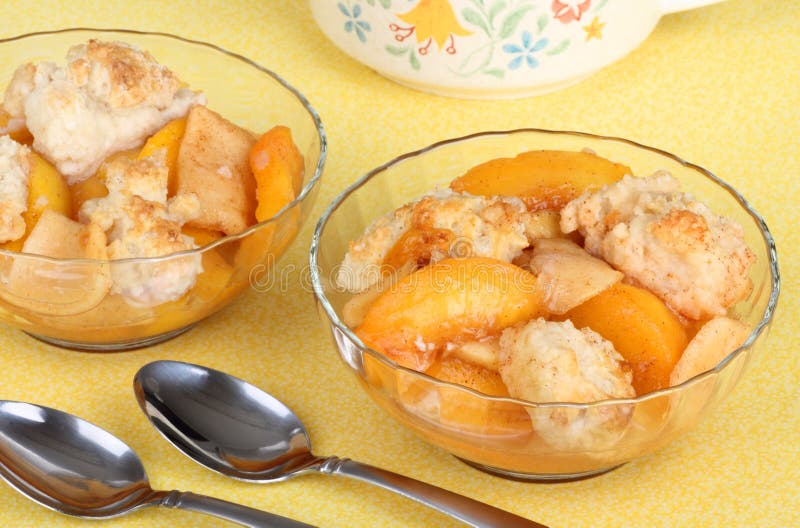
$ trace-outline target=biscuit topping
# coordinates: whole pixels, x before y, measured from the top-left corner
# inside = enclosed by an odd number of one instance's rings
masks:
[[[110,108],[129,108],[146,103],[160,109],[168,107],[180,86],[180,81],[174,73],[159,63],[147,52],[122,43],[108,43],[92,39],[87,44],[74,47],[69,50],[67,57],[69,71],[76,85],[80,87],[85,87],[93,99],[105,102]]]
[[[12,118],[23,119],[34,138],[33,147],[55,165],[71,184],[88,178],[110,154],[140,146],[147,137],[171,120],[184,115],[192,105],[205,104],[204,95],[181,87],[180,80],[170,70],[156,62],[150,54],[128,44],[92,40],[69,50],[65,67],[46,62],[34,65],[26,64],[19,67],[6,91],[3,105]]]
[[[743,230],[736,222],[717,214],[688,194],[679,191],[679,182],[667,172],[658,172],[647,178],[625,177],[620,181],[595,192],[585,193],[565,206],[561,214],[561,227],[564,232],[578,231],[585,236],[585,247],[591,253],[601,257],[635,281],[654,292],[678,312],[695,320],[725,314],[728,308],[748,295],[752,287],[747,271],[754,261],[753,253],[745,245]]]
[[[570,321],[552,322],[539,318],[522,326],[506,329],[500,339],[500,374],[511,396],[535,402],[564,402],[587,403],[606,399],[635,397],[631,371],[611,343],[589,328],[576,329]],[[529,410],[534,427],[539,435],[552,445],[568,449],[594,450],[607,448],[618,440],[627,425],[629,416],[624,407],[617,407],[583,409],[539,408]]]
[[[24,235],[26,226],[22,214],[27,210],[28,190],[28,179],[30,170],[29,149],[6,136],[0,136],[0,243],[18,239]]]
[[[443,190],[434,192],[383,216],[373,223],[359,239],[352,243],[337,276],[339,286],[355,292],[366,290],[379,279],[381,273],[375,273],[391,249],[404,234],[413,228],[425,230],[449,230],[453,239],[448,252],[434,251],[430,256],[430,263],[450,256],[459,257],[473,256],[494,258],[509,262],[519,255],[528,244],[525,234],[524,217],[527,213],[524,205],[520,199],[513,197],[483,197]]]
[[[163,150],[156,155],[136,161],[121,158],[107,164],[106,186],[109,192],[107,196],[90,200],[84,203],[79,212],[81,222],[98,224],[108,236],[108,258],[115,259],[156,257],[195,248],[193,239],[181,233],[181,226],[199,214],[200,203],[194,194],[182,194],[167,201],[167,184],[168,170],[163,161]],[[112,268],[113,292],[122,294],[135,303],[153,305],[179,298],[193,285],[196,277],[202,270],[200,254],[194,254],[169,259],[159,263],[119,263]]]

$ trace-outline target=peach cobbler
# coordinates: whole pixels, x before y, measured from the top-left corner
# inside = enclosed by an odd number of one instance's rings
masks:
[[[8,84],[0,108],[0,241],[2,249],[60,259],[90,259],[115,265],[96,265],[91,272],[91,288],[70,302],[47,304],[29,293],[43,286],[37,276],[52,280],[39,263],[7,258],[3,265],[1,298],[19,308],[63,317],[84,314],[89,327],[113,312],[139,310],[137,318],[157,318],[159,308],[185,299],[190,292],[206,295],[222,293],[238,261],[247,256],[212,251],[190,252],[270,218],[298,195],[303,177],[303,159],[287,127],[278,125],[263,133],[244,129],[208,107],[204,94],[187,85],[146,51],[127,43],[90,40],[68,50],[64,64],[49,62],[29,63],[19,66]],[[171,255],[183,253],[179,257],[142,261]],[[248,250],[242,241],[240,251]]]
[[[626,166],[589,151],[529,151],[512,158],[498,158],[473,167],[443,189],[437,189],[375,220],[358,239],[352,241],[335,278],[337,285],[352,294],[343,309],[343,318],[365,344],[405,367],[494,396],[519,398],[524,401],[585,403],[635,397],[681,383],[713,367],[744,342],[752,330],[733,315],[732,307],[749,296],[752,286],[748,271],[756,258],[745,242],[742,227],[681,190],[678,181],[664,170],[647,176],[636,175]],[[529,424],[548,445],[568,450],[606,450],[619,440],[631,413],[625,405],[598,408],[590,414],[559,406],[531,410]],[[467,424],[476,419],[474,407],[448,416],[455,423]],[[443,417],[449,404],[443,390],[437,412]],[[484,432],[504,417],[484,416]],[[420,395],[414,405],[428,405]]]

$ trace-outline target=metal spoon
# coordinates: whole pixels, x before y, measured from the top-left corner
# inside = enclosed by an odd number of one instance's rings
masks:
[[[249,527],[300,528],[314,528],[307,524],[269,513],[205,496],[179,491],[153,491],[140,460],[126,444],[108,432],[75,416],[53,409],[27,403],[0,400],[0,476],[14,488],[34,501],[48,508],[72,516],[95,519],[116,517],[149,506],[162,506],[185,509],[218,517]]]
[[[181,451],[205,467],[237,479],[260,482],[284,480],[297,474],[312,472],[346,476],[376,485],[422,503],[474,527],[534,528],[542,525],[497,508],[417,480],[344,458],[316,456],[312,454],[307,433],[297,416],[280,401],[247,382],[216,370],[186,363],[170,361],[156,361],[141,368],[134,377],[134,388],[138,402],[156,429]]]

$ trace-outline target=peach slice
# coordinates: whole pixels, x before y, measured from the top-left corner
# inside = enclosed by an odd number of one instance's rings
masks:
[[[603,261],[591,255],[571,240],[560,238],[537,240],[534,244],[533,253],[529,266],[536,275],[541,289],[545,296],[545,301],[548,311],[558,315],[562,315],[620,281],[624,275]]]
[[[255,193],[256,183],[247,159],[256,139],[251,132],[242,128],[215,112],[202,105],[195,105],[188,111],[185,129],[178,152],[174,181],[175,195],[194,193],[200,201],[200,215],[189,221],[188,225],[235,234],[244,230],[255,222],[256,197]]]
[[[522,153],[513,158],[497,158],[473,167],[463,175],[453,181],[450,186],[454,191],[486,196],[519,196],[530,210],[535,211],[545,209],[561,209],[566,203],[580,195],[584,191],[620,180],[626,174],[633,173],[629,167],[611,161],[586,151],[537,150]]]
[[[29,178],[29,191],[27,203],[27,209],[23,214],[26,228],[25,235],[21,238],[2,245],[3,249],[18,251],[22,250],[23,244],[45,210],[50,210],[68,217],[72,213],[71,194],[66,182],[56,168],[35,152],[30,153],[31,167]]]
[[[564,233],[560,230],[560,212],[552,210],[541,210],[528,213],[523,219],[525,227],[525,234],[529,241],[539,240],[537,239],[564,237]]]
[[[255,214],[256,220],[260,222],[269,219],[295,198],[299,192],[302,185],[304,162],[302,155],[292,139],[291,132],[286,126],[275,126],[264,134],[252,147],[249,157],[249,163],[256,180],[256,194],[258,203]]]
[[[224,233],[217,231],[185,225],[181,227],[181,232],[185,235],[192,237],[195,243],[198,247],[202,247],[211,243],[223,237]]]
[[[379,280],[374,284],[364,291],[357,293],[346,302],[342,309],[342,320],[349,327],[354,328],[360,325],[363,321],[371,305],[384,292],[393,288],[401,280],[417,269],[413,263],[407,262],[404,266],[398,269],[392,268],[385,268]]]
[[[639,395],[669,386],[670,375],[687,345],[686,333],[677,316],[656,296],[647,290],[625,283],[618,283],[566,313],[566,318],[570,319],[576,328],[589,327],[611,342],[615,348],[632,367],[634,390]]]
[[[110,270],[107,258],[105,233],[96,224],[82,225],[46,208],[22,247],[24,252],[60,259],[94,259],[90,260],[70,260],[66,262],[21,255],[17,256],[11,263],[7,284],[0,291],[0,297],[11,304],[38,314],[53,315],[72,315],[88,311],[99,304],[111,288]]]
[[[479,341],[467,341],[462,343],[457,347],[448,351],[443,355],[455,357],[461,360],[487,369],[493,371],[499,371],[499,357],[500,351],[499,338],[494,336],[488,339],[483,339]]]
[[[249,151],[248,163],[254,177],[256,198],[255,218],[259,223],[271,218],[298,196],[302,188],[304,169],[304,161],[302,155],[292,139],[291,132],[286,126],[275,126],[261,136]],[[236,267],[251,270],[258,266],[271,266],[276,258],[284,252],[299,230],[302,222],[302,210],[298,207],[294,207],[273,224],[261,227],[253,234],[243,239],[236,257]]]
[[[463,360],[455,356],[450,355],[441,358],[434,362],[430,368],[426,370],[426,374],[441,380],[468,387],[481,393],[493,396],[509,397],[509,393],[498,372]]]
[[[176,170],[180,144],[185,132],[187,119],[184,117],[169,122],[146,141],[138,155],[138,159],[151,156],[161,149],[166,150],[165,163],[169,170],[168,185],[168,196],[171,197],[175,195],[177,186],[176,177]]]
[[[438,354],[448,343],[479,339],[484,336],[495,335],[507,327],[542,314],[542,297],[538,289],[535,275],[521,268],[492,258],[472,257],[471,258],[445,259],[416,271],[402,280],[392,289],[383,293],[370,307],[356,333],[364,342],[402,365],[421,372],[430,367]]]
[[[669,382],[671,386],[677,385],[716,366],[729,354],[744,343],[751,331],[750,327],[743,322],[726,317],[716,317],[703,325],[689,343],[670,375]]]
[[[410,262],[415,268],[423,267],[428,264],[434,255],[448,255],[456,236],[450,229],[424,228],[412,227],[402,235],[387,253],[382,264],[392,270],[401,270]]]
[[[486,400],[462,391],[448,387],[438,387],[439,418],[443,424],[472,432],[495,435],[528,433],[532,428],[529,416],[522,406],[506,402],[497,402]],[[454,356],[447,356],[436,361],[426,372],[430,376],[445,381],[470,388],[478,392],[492,396],[509,397],[509,393],[498,372],[463,360]]]
[[[70,186],[72,209],[72,216],[76,219],[83,204],[87,201],[92,199],[104,197],[108,195],[108,190],[105,183],[105,170],[100,170],[85,180],[76,183]]]

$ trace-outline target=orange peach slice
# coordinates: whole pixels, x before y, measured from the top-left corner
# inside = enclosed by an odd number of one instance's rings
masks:
[[[248,161],[255,180],[257,205],[255,211],[255,217],[258,223],[272,218],[285,206],[297,197],[302,187],[304,168],[304,160],[299,150],[292,140],[291,131],[285,126],[276,126],[262,135],[250,150]],[[236,259],[236,267],[252,270],[255,266],[270,265],[284,252],[299,230],[302,220],[302,212],[298,206],[286,212],[278,222],[260,228],[254,233],[242,240]]]
[[[499,158],[488,161],[474,167],[452,182],[450,186],[454,191],[486,196],[518,196],[524,201],[529,210],[560,209],[568,202],[587,190],[620,180],[624,175],[633,173],[630,168],[585,151],[536,150],[522,153],[513,158]]]
[[[105,184],[105,170],[100,170],[85,180],[75,183],[70,186],[72,209],[72,216],[76,219],[83,204],[87,201],[92,199],[104,197],[108,195],[108,190]]]
[[[416,268],[428,265],[434,254],[443,255],[448,255],[452,244],[455,239],[455,235],[450,229],[425,228],[412,227],[402,235],[387,253],[382,264],[392,270],[400,270],[410,263]]]
[[[184,135],[186,128],[186,117],[172,120],[164,126],[146,141],[138,155],[138,159],[151,156],[161,149],[165,149],[165,163],[169,170],[168,185],[168,197],[174,196],[176,192],[176,171],[178,155],[181,141]]]
[[[192,237],[195,243],[198,247],[202,247],[211,243],[223,237],[225,235],[218,231],[211,230],[192,226],[185,225],[181,227],[181,232],[185,235]]]
[[[445,381],[468,387],[481,393],[493,396],[509,397],[509,393],[498,372],[463,360],[453,355],[439,358],[426,372],[429,376]]]
[[[381,276],[379,280],[368,289],[353,296],[346,302],[342,309],[342,319],[345,324],[352,328],[359,326],[363,321],[370,307],[375,300],[380,297],[382,293],[392,288],[401,280],[417,269],[411,262],[407,262],[403,267],[398,269],[390,268],[385,268],[385,272]]]
[[[292,139],[291,132],[286,126],[275,126],[264,134],[251,149],[249,157],[250,167],[255,177],[256,183],[256,194],[258,203],[255,214],[257,221],[261,222],[273,216],[296,197],[301,188],[304,168],[304,161],[302,155]]]
[[[3,249],[18,251],[22,250],[23,244],[45,210],[50,210],[68,217],[72,213],[71,194],[66,182],[56,168],[35,152],[31,152],[30,156],[31,164],[31,170],[29,176],[29,191],[27,203],[27,210],[22,214],[26,227],[25,235],[21,238],[2,245]]]
[[[530,431],[532,427],[528,414],[522,406],[505,402],[495,402],[449,387],[437,388],[439,404],[439,418],[443,424],[472,432],[495,435],[510,434],[518,434]],[[509,393],[498,372],[460,359],[454,356],[448,356],[436,361],[426,372],[430,376],[445,381],[470,388],[478,392],[492,396],[509,397]]]
[[[647,290],[624,283],[618,283],[566,313],[566,318],[570,319],[577,328],[589,327],[611,342],[615,348],[632,367],[634,390],[639,395],[669,386],[670,375],[687,345],[686,333],[677,316],[656,296]]]
[[[383,293],[370,307],[356,333],[364,342],[402,365],[422,372],[430,367],[438,354],[448,343],[478,339],[484,336],[493,335],[514,324],[542,314],[542,300],[534,275],[514,265],[490,258],[474,257],[457,259],[445,259],[416,271],[402,280],[391,290]]]

